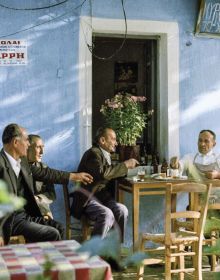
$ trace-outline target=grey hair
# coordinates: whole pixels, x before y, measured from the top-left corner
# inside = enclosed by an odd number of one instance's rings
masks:
[[[21,129],[19,125],[14,123],[10,123],[12,124],[7,125],[4,129],[2,136],[2,142],[3,144],[7,144],[11,142],[14,137],[22,137],[22,134]]]

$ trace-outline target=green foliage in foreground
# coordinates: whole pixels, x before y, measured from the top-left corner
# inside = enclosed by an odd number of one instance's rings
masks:
[[[143,260],[147,258],[147,255],[143,253],[139,252],[132,254],[131,252],[125,259],[121,260],[120,255],[121,257],[121,246],[118,233],[116,230],[112,230],[109,234],[105,239],[103,239],[99,236],[93,237],[89,240],[83,243],[81,247],[78,248],[77,252],[82,252],[89,253],[90,257],[95,256],[93,255],[98,255],[105,259],[106,260],[110,259],[115,261],[121,267],[125,268],[129,266],[138,266]]]
[[[207,245],[203,246],[203,253],[206,254],[210,254],[219,255],[220,257],[220,239],[217,239],[216,242],[216,244],[212,246],[211,245]]]

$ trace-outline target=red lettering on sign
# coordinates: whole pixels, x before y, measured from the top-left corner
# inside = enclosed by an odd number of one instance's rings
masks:
[[[14,53],[0,53],[0,59],[7,59],[5,58],[12,59],[24,59],[24,53],[16,53],[12,52]]]
[[[24,53],[17,53],[17,59],[22,58],[24,58]]]

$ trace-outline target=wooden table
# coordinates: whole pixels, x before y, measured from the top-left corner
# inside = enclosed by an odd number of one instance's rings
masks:
[[[143,182],[139,181],[135,181],[131,178],[123,179],[118,180],[117,185],[117,192],[118,200],[120,203],[124,203],[124,192],[127,192],[132,194],[132,209],[133,225],[132,230],[133,228],[133,247],[137,244],[139,235],[139,218],[140,198],[141,196],[152,195],[163,195],[165,194],[166,184],[169,183],[183,183],[192,181],[194,180],[173,179],[157,180],[149,178],[150,179],[145,179]],[[220,180],[206,180],[203,182],[199,182],[202,183],[212,183],[214,188],[214,186],[220,187]]]
[[[113,280],[110,265],[100,258],[101,257],[95,256],[90,258],[84,253],[77,253],[76,250],[80,247],[79,243],[73,240],[65,240],[67,241],[46,242],[12,245],[0,247],[0,280],[16,280],[43,279],[45,261],[48,260],[54,264],[50,271],[50,275],[53,280],[63,279],[88,280]]]

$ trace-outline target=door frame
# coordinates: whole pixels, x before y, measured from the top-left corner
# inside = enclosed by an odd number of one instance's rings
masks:
[[[158,93],[158,146],[161,157],[169,158],[175,155],[179,157],[179,30],[177,22],[150,21],[140,20],[127,20],[127,35],[143,38],[158,37],[158,83],[157,87]],[[93,34],[102,34],[114,37],[118,35],[122,37],[125,30],[125,24],[124,20],[97,18],[83,16],[80,17],[79,40],[79,90],[78,94],[79,98],[80,128],[80,156],[92,145],[92,129],[91,125],[92,119],[92,55],[86,44],[92,45],[92,38]]]

